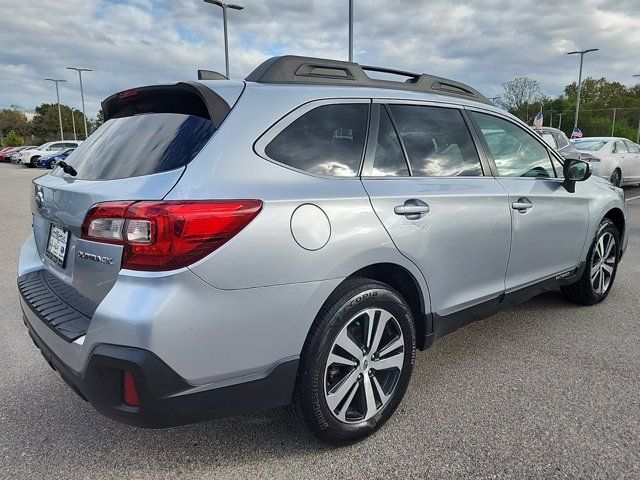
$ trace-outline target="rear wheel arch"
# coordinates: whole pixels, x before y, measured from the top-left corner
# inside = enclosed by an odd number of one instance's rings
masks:
[[[397,291],[405,300],[409,306],[415,323],[417,340],[417,346],[421,351],[429,345],[425,345],[425,336],[428,332],[427,300],[425,302],[425,296],[428,292],[424,292],[420,284],[414,275],[403,266],[393,263],[376,263],[360,269],[350,275],[345,281],[355,278],[365,278],[379,281],[388,285]]]

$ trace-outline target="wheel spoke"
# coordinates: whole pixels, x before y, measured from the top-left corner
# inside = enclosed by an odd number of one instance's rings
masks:
[[[333,364],[346,365],[355,367],[359,364],[357,362],[351,359],[346,358],[333,352],[328,356],[327,366]]]
[[[604,237],[601,237],[598,241],[597,245],[597,249],[599,256],[600,259],[604,258],[603,257],[603,252],[604,248],[603,243]]]
[[[360,347],[350,338],[348,334],[347,329],[343,329],[338,336],[335,342],[335,344],[339,346],[353,356],[356,360],[362,360],[363,356],[363,353]]]
[[[346,421],[346,415],[355,395],[359,388],[359,384],[357,382],[352,388],[349,393],[340,410],[337,416],[341,421]]]
[[[365,405],[364,418],[365,420],[371,418],[377,411],[377,407],[373,390],[371,379],[369,375],[364,375],[363,382],[364,389],[365,393]]]
[[[375,370],[385,370],[389,369],[396,368],[401,370],[402,368],[404,357],[404,352],[401,352],[394,355],[384,358],[376,360],[371,362],[372,366]]]
[[[375,374],[372,378],[372,380],[373,384],[382,402],[382,404],[385,404],[388,399],[389,399],[390,395],[387,395],[382,388]]]
[[[598,266],[594,267],[592,267],[591,272],[591,280],[592,284],[594,283],[597,277],[600,272],[600,267]]]
[[[404,341],[402,337],[398,336],[379,351],[377,354],[379,357],[383,357],[388,354],[401,347],[404,345]]]
[[[600,289],[599,293],[604,293],[604,274],[601,269],[600,276],[600,280],[599,285],[600,283]]]
[[[607,239],[606,247],[604,250],[604,254],[602,258],[606,259],[609,258],[611,252],[615,244],[614,240],[613,242],[613,238],[610,234],[605,237],[603,237]]]
[[[327,392],[326,399],[330,409],[335,412],[335,411],[342,401],[351,391],[351,390],[357,382],[359,374],[358,369],[353,369],[342,381],[329,392]]]
[[[372,309],[365,312],[367,316],[366,327],[364,342],[365,347],[368,348],[371,344],[375,323],[376,317],[379,317],[381,312]]]
[[[380,341],[387,325],[388,321],[392,318],[391,314],[385,311],[381,311],[377,324],[376,331],[372,342],[369,351],[372,353],[376,353],[378,349]]]
[[[602,265],[602,269],[608,273],[611,276],[613,272],[613,266],[609,265],[605,263],[605,264]]]

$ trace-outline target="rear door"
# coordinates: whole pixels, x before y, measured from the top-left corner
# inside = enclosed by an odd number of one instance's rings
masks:
[[[461,108],[434,105],[376,101],[372,112],[372,125],[362,179],[376,213],[400,251],[420,268],[427,280],[433,312],[441,317],[499,296],[505,289],[504,279],[509,251],[511,224],[506,192],[490,174],[480,158]]]
[[[632,179],[636,181],[640,180],[640,148],[635,144],[630,141],[625,140],[625,144],[628,151],[626,164],[626,168],[629,172],[627,179]]]
[[[160,200],[172,189],[190,161],[194,159],[212,136],[220,119],[214,115],[228,113],[229,107],[225,102],[226,112],[212,111],[210,105],[199,93],[197,89],[178,86],[154,87],[125,92],[124,96],[114,96],[112,102],[104,104],[107,121],[67,157],[66,162],[76,170],[77,176],[70,175],[57,168],[52,173],[35,179],[32,195],[33,230],[38,251],[46,268],[93,303],[98,304],[113,286],[120,270],[122,246],[82,240],[82,224],[89,209],[97,203],[111,201]],[[225,110],[219,103],[213,108]]]
[[[493,158],[498,180],[508,193],[512,224],[512,239],[510,256],[506,279],[507,292],[531,285],[572,269],[578,266],[588,230],[588,197],[582,184],[576,183],[576,193],[569,193],[563,185],[563,179],[556,176],[551,160],[552,155],[547,146],[540,142],[527,130],[506,117],[497,116],[489,112],[469,111],[478,131],[485,140],[486,148]]]

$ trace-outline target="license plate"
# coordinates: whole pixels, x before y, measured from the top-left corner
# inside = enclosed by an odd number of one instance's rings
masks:
[[[52,224],[51,226],[49,238],[45,253],[47,257],[57,265],[58,265],[64,269],[68,245],[69,231],[63,228]]]

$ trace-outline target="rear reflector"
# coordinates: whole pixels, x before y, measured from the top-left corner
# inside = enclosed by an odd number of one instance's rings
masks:
[[[198,261],[224,244],[250,223],[261,210],[263,203],[259,200],[207,200],[205,201],[151,201],[129,202],[107,202],[94,205],[87,214],[82,227],[82,238],[99,242],[124,245],[122,268],[147,271],[158,271],[178,269]]]
[[[140,406],[139,402],[139,398],[135,383],[134,378],[132,373],[128,371],[124,371],[123,380],[123,400],[126,405],[136,407]]]

